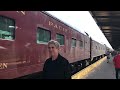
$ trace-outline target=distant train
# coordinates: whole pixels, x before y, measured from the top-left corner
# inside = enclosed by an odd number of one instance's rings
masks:
[[[24,76],[33,74],[38,72],[42,72],[44,63],[45,61],[49,56],[47,45],[48,41],[52,39],[57,40],[60,44],[60,54],[64,56],[67,60],[68,59],[71,65],[72,69],[72,73],[74,73],[79,70],[91,64],[97,60],[105,56],[106,48],[106,46],[99,43],[93,40],[89,37],[88,36],[83,34],[71,27],[66,24],[60,20],[49,14],[45,12],[41,11],[0,11],[0,79],[7,79],[18,78]]]

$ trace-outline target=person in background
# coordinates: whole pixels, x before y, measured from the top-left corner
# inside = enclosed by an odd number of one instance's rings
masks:
[[[107,63],[109,63],[110,56],[110,52],[108,50],[106,53],[107,59]]]
[[[60,55],[59,52],[60,45],[57,41],[53,40],[51,40],[48,42],[48,46],[50,58],[48,58],[45,62],[43,69],[43,79],[71,79],[71,68],[70,64],[67,59]]]
[[[120,52],[117,52],[117,54],[114,58],[113,61],[115,67],[116,75],[116,79],[120,79],[119,75],[120,71]]]

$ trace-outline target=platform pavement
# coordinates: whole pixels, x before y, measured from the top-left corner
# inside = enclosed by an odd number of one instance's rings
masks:
[[[107,63],[107,58],[105,57],[102,59],[98,61],[92,65],[91,65],[85,69],[79,72],[72,76],[72,79],[115,79],[115,71],[113,62],[113,58],[112,55],[109,61],[109,63]]]

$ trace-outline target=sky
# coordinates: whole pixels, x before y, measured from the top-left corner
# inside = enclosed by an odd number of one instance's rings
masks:
[[[75,29],[79,31],[80,31],[80,32],[85,34],[86,31],[92,39],[96,41],[97,41],[102,44],[106,44],[108,47],[112,49],[112,47],[102,32],[96,23],[95,20],[94,20],[89,12],[90,11],[45,11],[52,15],[64,22]]]

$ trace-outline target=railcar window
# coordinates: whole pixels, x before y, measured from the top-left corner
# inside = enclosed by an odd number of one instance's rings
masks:
[[[50,31],[40,28],[38,28],[37,31],[37,43],[47,43],[50,39]]]
[[[71,42],[72,46],[72,47],[76,47],[76,39],[72,38],[72,44]]]
[[[2,39],[6,39],[11,40],[15,39],[15,20],[2,16],[0,16],[0,38]]]
[[[83,41],[80,40],[79,43],[80,47],[83,47]]]
[[[64,35],[58,34],[56,36],[57,41],[61,44],[59,45],[64,45]]]

